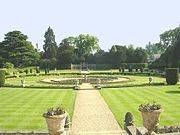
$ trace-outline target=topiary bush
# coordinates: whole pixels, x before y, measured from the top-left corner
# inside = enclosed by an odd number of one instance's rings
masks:
[[[6,71],[2,69],[0,69],[0,87],[3,87],[5,83],[5,73]]]
[[[33,69],[31,67],[30,69],[30,73],[32,74],[33,73]]]
[[[177,68],[167,68],[166,71],[166,76],[165,74],[166,78],[166,81],[168,85],[174,85],[178,82],[179,78],[179,69]]]
[[[29,73],[29,70],[27,69],[23,71],[27,74]]]

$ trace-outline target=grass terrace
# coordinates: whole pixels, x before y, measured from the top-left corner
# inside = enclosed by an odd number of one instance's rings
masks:
[[[161,114],[161,118],[160,125],[180,125],[180,103],[180,85],[176,85],[174,86],[156,86],[136,87],[116,88],[110,88],[104,89],[100,91],[101,94],[104,98],[109,107],[112,111],[120,125],[121,125],[123,128],[125,115],[128,111],[133,113],[134,117],[135,124],[138,126],[142,126],[142,119],[141,114],[138,110],[138,106],[143,103],[156,101],[156,102],[161,104],[163,108],[164,112]]]
[[[69,114],[72,119],[72,117],[74,108],[74,104],[76,95],[76,91],[69,90],[47,89],[43,89],[21,88],[1,88],[0,91],[0,109],[1,107],[0,114],[0,130],[46,130],[47,128],[45,121],[42,115],[48,108],[61,106],[65,108]]]

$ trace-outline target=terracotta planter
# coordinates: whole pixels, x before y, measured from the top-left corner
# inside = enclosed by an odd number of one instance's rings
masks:
[[[141,112],[143,120],[143,126],[148,130],[148,134],[155,134],[153,132],[157,124],[159,124],[160,118],[160,113],[164,110],[160,109],[158,110],[157,110],[150,112]]]
[[[67,113],[65,113],[61,115],[56,115],[48,117],[45,117],[47,124],[49,133],[51,134],[49,135],[59,135],[63,133],[64,131],[65,119],[67,115]]]

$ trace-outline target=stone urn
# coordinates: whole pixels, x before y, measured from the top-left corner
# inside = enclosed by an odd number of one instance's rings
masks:
[[[49,113],[45,113],[44,112],[43,117],[45,117],[49,133],[51,134],[49,135],[61,135],[64,131],[65,121],[68,114],[67,113],[66,111],[65,113],[58,115],[60,114],[56,115],[58,114],[50,115],[52,116],[46,115]]]
[[[160,118],[160,113],[164,110],[160,109],[158,110],[154,110],[149,112],[141,111],[142,116],[143,120],[143,125],[148,131],[149,132],[146,134],[151,135],[155,134],[154,129],[155,131],[155,127],[159,124]]]

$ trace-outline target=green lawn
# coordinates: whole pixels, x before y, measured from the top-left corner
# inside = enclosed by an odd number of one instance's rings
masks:
[[[149,102],[157,101],[156,102],[161,104],[164,110],[164,111],[161,116],[160,126],[161,125],[180,125],[180,85],[175,85],[177,86],[155,86],[137,87],[117,88],[104,89],[100,91],[100,92],[104,98],[110,108],[114,114],[117,120],[123,128],[124,122],[124,118],[127,111],[132,112],[134,116],[135,124],[138,126],[142,126],[142,123],[141,114],[138,110],[138,106],[142,103]]]
[[[51,83],[45,83],[41,82],[41,80],[51,78],[62,78],[66,76],[63,75],[59,76],[55,75],[51,75],[49,76],[28,76],[24,77],[26,87],[71,87],[75,86],[72,84],[71,86],[70,84],[68,85],[55,84]],[[17,78],[10,78],[6,79],[5,84],[5,86],[16,86],[21,87],[22,83],[21,85],[21,78],[19,77]]]
[[[72,117],[74,108],[74,104],[76,95],[76,91],[69,90],[47,89],[17,88],[0,88],[0,130],[45,130],[47,129],[46,125],[45,120],[42,116],[42,115],[48,108],[52,107],[63,106],[67,111],[70,115],[71,119]]]

